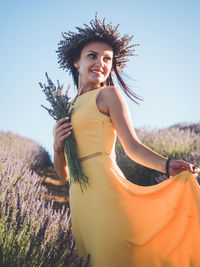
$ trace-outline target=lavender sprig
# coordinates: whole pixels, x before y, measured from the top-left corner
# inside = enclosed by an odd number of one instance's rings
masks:
[[[71,114],[74,108],[74,104],[76,100],[78,95],[75,97],[73,101],[68,101],[71,99],[68,96],[69,86],[65,94],[63,94],[63,85],[61,86],[58,80],[57,83],[57,87],[54,85],[50,78],[49,78],[47,73],[45,73],[45,75],[47,79],[48,85],[42,85],[40,82],[39,84],[46,96],[47,101],[50,103],[51,107],[52,108],[48,108],[42,105],[41,106],[48,111],[49,115],[51,116],[57,121],[60,119],[65,117],[69,117],[69,123],[71,120]],[[72,132],[72,134],[65,140],[64,145],[64,149],[67,156],[67,159],[70,172],[70,181],[69,186],[73,182],[78,182],[80,185],[82,191],[83,191],[83,187],[86,187],[88,183],[89,185],[88,178],[88,177],[84,175],[81,169],[80,163],[77,156],[75,139]]]

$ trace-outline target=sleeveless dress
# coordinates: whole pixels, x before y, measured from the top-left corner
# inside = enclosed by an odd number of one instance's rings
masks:
[[[89,179],[90,186],[82,192],[79,183],[72,183],[69,191],[72,226],[72,231],[79,254],[86,261],[87,255],[90,254],[90,267],[96,267],[190,267],[200,267],[200,188],[193,174],[188,171],[182,173],[159,184],[145,187],[136,185],[128,181],[124,176],[117,164],[115,152],[116,131],[110,118],[99,111],[96,104],[96,98],[101,89],[95,89],[79,96],[75,103],[71,119],[74,134],[77,144],[77,150],[83,171]]]

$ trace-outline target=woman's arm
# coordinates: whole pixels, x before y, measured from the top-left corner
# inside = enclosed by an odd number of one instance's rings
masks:
[[[69,177],[69,172],[68,168],[64,154],[64,143],[65,139],[69,137],[71,133],[71,123],[67,123],[68,118],[62,118],[64,119],[60,119],[56,124],[54,128],[54,166],[57,173],[60,177],[66,181],[68,181]]]
[[[54,167],[59,177],[66,181],[68,181],[69,173],[67,164],[65,160],[64,153],[65,152],[56,152],[54,149]]]
[[[107,109],[110,115],[110,117],[117,132],[117,134],[127,155],[133,160],[138,163],[149,168],[154,169],[163,173],[167,172],[166,171],[166,166],[167,158],[162,156],[149,148],[143,144],[141,142],[138,138],[134,129],[132,125],[129,110],[126,103],[121,91],[115,86],[105,88],[103,100],[106,102]],[[171,160],[169,166],[169,174],[173,176],[185,170],[190,170],[191,166],[192,165],[184,161],[178,160]]]

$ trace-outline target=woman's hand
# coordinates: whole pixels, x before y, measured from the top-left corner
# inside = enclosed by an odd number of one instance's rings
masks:
[[[72,127],[71,128],[72,123],[69,123],[67,122],[69,118],[63,118],[59,120],[58,120],[56,124],[55,130],[54,141],[54,147],[55,151],[63,151],[64,149],[64,143],[65,139],[66,139],[70,136]]]
[[[54,166],[57,173],[60,177],[66,181],[68,181],[69,177],[69,173],[67,164],[63,151],[64,153],[64,141],[70,136],[72,127],[71,126],[72,124],[67,122],[69,118],[63,118],[59,120],[58,120],[55,126],[54,131],[54,152],[55,150],[54,157]]]
[[[169,163],[169,175],[171,176],[175,176],[184,171],[191,171],[195,176],[196,177],[197,177],[199,172],[200,172],[200,168],[190,163],[186,162],[182,160],[176,160],[172,159]]]

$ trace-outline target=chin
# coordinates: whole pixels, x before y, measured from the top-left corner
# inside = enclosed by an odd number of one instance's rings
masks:
[[[105,82],[105,80],[103,79],[92,79],[91,82],[94,83],[100,84],[101,83]]]
[[[105,81],[105,77],[101,75],[98,77],[99,76],[90,75],[92,76],[88,77],[89,78],[91,82],[100,83],[104,82]]]

